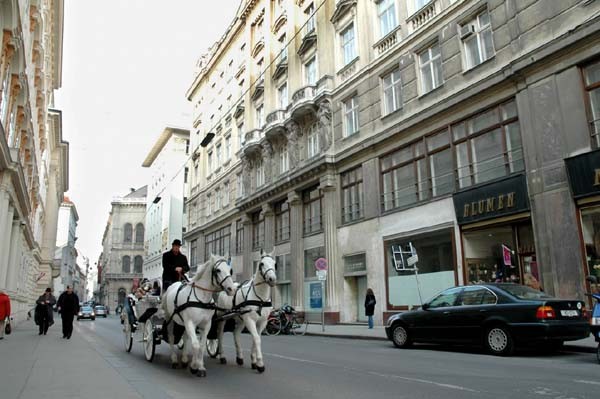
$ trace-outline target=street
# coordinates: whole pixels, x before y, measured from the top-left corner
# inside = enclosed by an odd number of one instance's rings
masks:
[[[263,337],[263,351],[267,370],[262,376],[249,368],[249,353],[245,353],[246,362],[243,368],[236,365],[232,334],[226,334],[225,342],[228,364],[223,366],[213,359],[206,359],[208,378],[202,379],[194,376],[186,370],[171,370],[167,345],[159,344],[153,364],[144,359],[141,342],[134,342],[132,353],[126,353],[122,347],[122,336],[118,320],[113,317],[92,322],[82,321],[76,324],[76,333],[81,336],[145,398],[192,397],[215,398],[279,397],[298,398],[316,397],[339,398],[391,397],[410,398],[470,398],[488,397],[493,398],[596,398],[600,389],[600,366],[592,354],[563,352],[550,355],[537,352],[521,353],[514,357],[504,358],[490,356],[477,349],[428,347],[408,350],[396,350],[391,343],[382,341],[352,340],[307,336],[301,337],[291,336]],[[244,348],[249,350],[249,336],[244,334]]]

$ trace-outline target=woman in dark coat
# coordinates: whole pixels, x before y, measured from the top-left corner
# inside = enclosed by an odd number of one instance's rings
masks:
[[[49,327],[54,323],[53,318],[53,307],[56,303],[56,299],[52,294],[51,288],[47,288],[44,294],[40,296],[36,302],[35,315],[35,322],[39,327],[39,335],[46,335]]]
[[[372,289],[368,288],[366,293],[365,302],[364,307],[365,305],[365,314],[368,318],[368,328],[371,329],[373,328],[373,318],[376,301],[375,296]]]

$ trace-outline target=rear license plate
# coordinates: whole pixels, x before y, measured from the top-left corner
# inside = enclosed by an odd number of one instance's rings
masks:
[[[561,310],[561,314],[562,316],[571,317],[576,317],[579,315],[577,310]]]

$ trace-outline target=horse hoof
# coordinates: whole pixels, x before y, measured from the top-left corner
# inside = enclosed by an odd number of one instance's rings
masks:
[[[252,363],[251,366],[251,367],[253,370],[257,369],[257,367],[256,363]]]
[[[197,375],[199,376],[197,377],[206,377],[207,375],[207,374],[206,370],[199,370]]]
[[[199,371],[198,369],[194,369],[190,368],[190,372],[194,375],[197,375]]]
[[[172,363],[171,367],[172,369],[176,369],[178,368],[178,364],[174,363]]]
[[[223,365],[227,363],[227,362],[226,358],[221,358],[220,360],[220,364],[224,364]]]
[[[237,365],[241,366],[245,363],[244,362],[243,358],[240,358],[236,357],[236,361]]]
[[[259,373],[263,373],[265,371],[265,367],[263,366],[257,366],[256,368]]]

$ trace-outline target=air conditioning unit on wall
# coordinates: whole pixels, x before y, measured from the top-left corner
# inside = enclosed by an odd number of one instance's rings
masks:
[[[470,24],[466,24],[468,25],[461,26],[459,32],[461,41],[466,39],[475,33],[475,29],[474,25]]]

